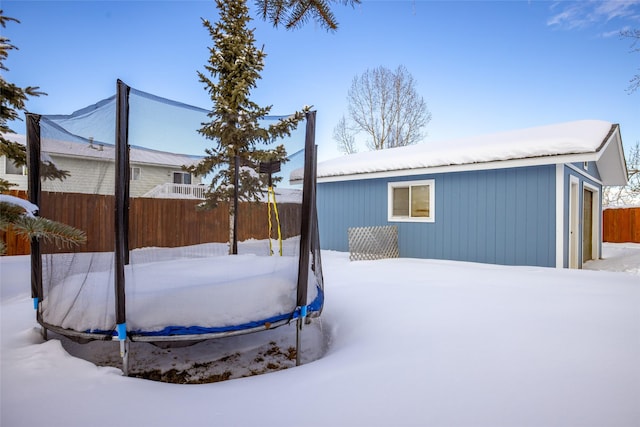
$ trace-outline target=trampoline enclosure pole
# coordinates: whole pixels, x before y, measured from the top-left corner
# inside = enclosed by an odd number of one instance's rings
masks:
[[[306,113],[305,155],[303,184],[303,189],[300,246],[296,305],[300,310],[299,316],[297,320],[296,345],[296,365],[300,365],[301,347],[301,330],[303,326],[307,312],[308,277],[309,273],[310,245],[312,226],[312,213],[314,209],[315,199],[315,123],[316,111]]]
[[[125,295],[125,278],[124,267],[128,260],[128,231],[127,227],[128,205],[128,170],[129,165],[128,158],[128,120],[129,108],[128,99],[130,88],[120,80],[117,80],[116,128],[115,179],[115,254],[115,305],[117,337],[120,342],[120,350],[123,361],[123,370],[126,376],[127,358],[127,348],[126,341],[127,337],[126,324]]]
[[[41,192],[40,165],[41,151],[40,122],[41,116],[29,113],[26,113],[27,147],[28,185],[28,198],[30,202],[38,207],[38,212],[33,214],[39,217],[39,213],[41,202]],[[31,276],[31,294],[34,304],[34,309],[38,310],[39,304],[42,300],[43,295],[42,278],[42,264],[40,242],[36,237],[32,237],[30,242]],[[38,311],[37,316],[41,315]]]
[[[304,173],[303,180],[303,192],[301,220],[300,255],[298,272],[297,295],[296,305],[299,307],[306,306],[307,302],[308,274],[310,247],[311,219],[313,210],[314,184],[315,177],[313,165],[315,161],[315,111],[306,113],[305,159]]]

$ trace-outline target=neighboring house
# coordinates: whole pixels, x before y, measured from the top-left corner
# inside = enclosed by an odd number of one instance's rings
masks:
[[[399,253],[403,257],[428,258],[514,265],[581,268],[584,262],[601,257],[602,229],[602,186],[627,184],[627,173],[619,126],[603,121],[590,120],[572,122],[437,143],[433,142],[379,151],[358,153],[319,163],[317,167],[317,200],[322,249],[348,251],[348,229],[352,227],[397,225]]]
[[[101,194],[113,194],[115,178],[114,160],[115,156],[115,147],[111,145],[53,140],[44,140],[42,144],[43,160],[50,161],[59,169],[69,171],[69,176],[63,180],[47,180],[42,183],[42,191]],[[130,147],[130,197],[187,198],[204,198],[205,186],[199,176],[195,176],[182,170],[183,165],[187,166],[195,164],[201,159],[196,157],[141,148]],[[26,167],[18,168],[8,159],[3,156],[0,159],[0,177],[17,184],[16,189],[27,190],[27,178]],[[24,135],[11,134],[6,137],[24,145],[26,140]]]
[[[15,185],[14,189],[26,190],[28,186],[27,170],[26,166],[21,166],[19,167],[14,164],[12,160],[9,159],[4,156],[0,156],[0,178],[4,179],[11,183]]]

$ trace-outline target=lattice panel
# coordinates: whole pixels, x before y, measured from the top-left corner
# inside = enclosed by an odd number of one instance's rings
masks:
[[[348,234],[350,257],[350,261],[363,260],[371,260],[387,258],[399,258],[397,226],[372,226],[370,227],[353,227],[348,229]]]

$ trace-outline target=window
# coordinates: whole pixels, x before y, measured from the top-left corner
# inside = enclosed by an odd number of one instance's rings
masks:
[[[136,181],[140,180],[141,172],[141,168],[139,167],[131,167],[130,176],[130,180],[132,181]]]
[[[434,206],[435,194],[435,185],[434,180],[426,180],[422,181],[412,181],[388,183],[388,221],[395,221],[435,222],[435,210]]]
[[[5,158],[6,174],[17,175],[26,175],[26,168],[25,166],[21,166],[19,167],[15,165],[13,161],[7,158]]]
[[[191,175],[190,173],[182,172],[173,172],[173,183],[176,184],[191,184]]]

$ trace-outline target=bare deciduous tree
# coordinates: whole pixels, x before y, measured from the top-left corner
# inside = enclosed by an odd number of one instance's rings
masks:
[[[625,30],[621,32],[621,36],[626,37],[633,39],[631,46],[631,52],[640,52],[640,29],[629,30]],[[626,90],[630,93],[634,92],[640,88],[640,74],[636,74],[630,81],[629,86]]]
[[[431,114],[428,110],[424,99],[418,94],[413,76],[408,72],[404,66],[399,66],[394,72],[381,66],[355,77],[347,96],[349,116],[348,120],[343,117],[334,130],[334,137],[338,142],[339,150],[349,153],[345,148],[355,149],[352,138],[358,133],[363,132],[366,136],[366,146],[371,150],[377,150],[414,144],[423,138],[422,130],[431,119]]]
[[[603,191],[603,206],[627,206],[640,204],[640,142],[636,142],[635,146],[631,148],[626,162],[628,174],[628,184],[625,186],[605,187]]]
[[[352,154],[357,152],[355,140],[354,131],[348,127],[344,114],[333,131],[333,137],[338,143],[338,147],[339,151],[348,154]]]

